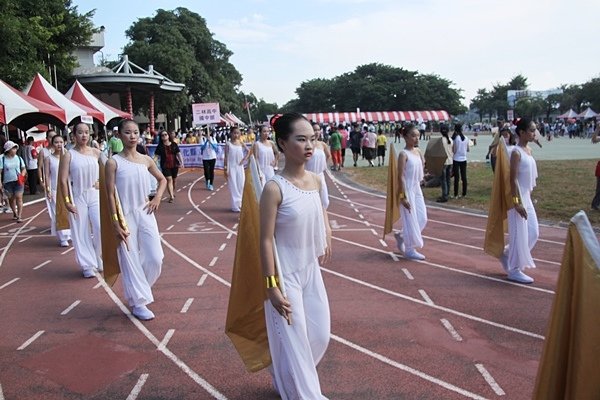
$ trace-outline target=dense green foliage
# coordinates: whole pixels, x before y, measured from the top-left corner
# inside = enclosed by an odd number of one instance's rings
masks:
[[[353,111],[358,107],[362,110],[376,111],[399,110],[446,110],[452,114],[460,114],[466,110],[460,101],[462,97],[459,89],[452,88],[453,83],[436,75],[424,74],[378,63],[358,66],[354,71],[329,79],[318,78],[303,82],[296,90],[297,98],[287,103],[282,109],[286,111],[314,112]]]
[[[71,54],[75,47],[89,43],[93,33],[93,25],[91,21],[94,11],[81,15],[69,0],[0,0],[0,79],[19,89],[23,88],[33,77],[36,73],[40,73],[50,80],[49,66],[56,69],[59,90],[65,90],[73,68],[77,66],[76,60]]]

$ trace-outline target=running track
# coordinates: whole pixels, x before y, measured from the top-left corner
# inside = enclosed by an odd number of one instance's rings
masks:
[[[247,373],[228,338],[223,334],[239,215],[229,211],[229,192],[220,175],[214,192],[207,191],[197,170],[181,174],[175,204],[162,203],[158,216],[165,257],[162,276],[154,287],[155,302],[151,307],[158,318],[145,324],[134,319],[123,304],[120,281],[111,290],[102,280],[81,278],[72,251],[58,247],[55,238],[49,236],[49,220],[42,202],[25,207],[26,223],[13,224],[8,213],[0,219],[0,399],[277,399],[267,372]],[[530,274],[537,280],[531,287],[507,282],[499,264],[482,251],[486,217],[429,206],[429,222],[424,233],[426,262],[407,261],[397,253],[392,235],[381,241],[385,199],[380,195],[347,185],[329,175],[330,201],[329,217],[333,228],[333,259],[323,269],[332,315],[332,341],[319,369],[323,393],[331,399],[531,399],[567,230],[543,226],[534,254],[538,268]]]

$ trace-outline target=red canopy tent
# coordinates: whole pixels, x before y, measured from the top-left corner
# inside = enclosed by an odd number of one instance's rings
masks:
[[[51,85],[48,81],[44,79],[42,75],[38,73],[24,91],[28,95],[39,100],[63,109],[65,111],[67,124],[84,116],[90,116],[101,122],[103,121],[104,115],[102,112],[78,103],[66,97]]]
[[[46,103],[29,96],[19,91],[0,79],[0,123],[13,125],[20,129],[25,130],[42,123],[50,123],[58,125],[66,125],[66,118],[65,111],[60,108]]]
[[[574,110],[570,109],[570,110],[558,116],[557,118],[564,119],[578,118],[577,117],[578,115]]]
[[[414,121],[446,121],[450,119],[450,115],[445,110],[439,110],[435,111],[371,111],[356,113],[358,112],[341,112],[319,113],[307,113],[303,115],[314,122],[321,123],[339,123],[344,122],[348,123],[359,122],[363,119],[368,122],[391,122]]]
[[[131,114],[120,110],[104,103],[94,96],[77,81],[76,81],[67,92],[65,96],[69,99],[73,100],[102,114],[98,119],[104,126],[111,120],[117,118],[132,118]]]

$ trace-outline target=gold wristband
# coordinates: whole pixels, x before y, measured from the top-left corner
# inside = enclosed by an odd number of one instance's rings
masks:
[[[519,197],[517,196],[513,196],[512,199],[514,205],[517,205],[521,204],[521,201]]]
[[[406,193],[403,192],[399,193],[399,199],[405,199],[406,197],[405,198],[405,194]]]
[[[269,276],[267,276],[265,277],[267,289],[274,288],[278,287],[277,282],[277,278],[273,275]]]
[[[71,203],[71,200],[69,196],[65,196],[65,202],[67,203]]]
[[[117,213],[113,213],[112,216],[112,221],[116,221],[115,222],[119,221],[119,218]]]

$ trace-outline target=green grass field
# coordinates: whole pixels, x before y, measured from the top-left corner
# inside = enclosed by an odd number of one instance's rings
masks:
[[[600,211],[594,211],[590,209],[591,201],[595,193],[596,181],[594,173],[597,160],[563,160],[559,161],[537,161],[538,175],[537,185],[533,193],[533,197],[538,217],[541,221],[558,224],[566,224],[573,215],[580,210],[585,210],[592,225],[596,228],[600,227]],[[493,175],[489,164],[479,163],[469,163],[467,168],[468,186],[467,198],[452,199],[446,204],[452,207],[463,207],[487,212],[489,204]],[[342,171],[352,180],[362,185],[386,193],[387,167],[347,167]],[[434,202],[441,194],[441,188],[424,188],[424,193],[426,200]]]

